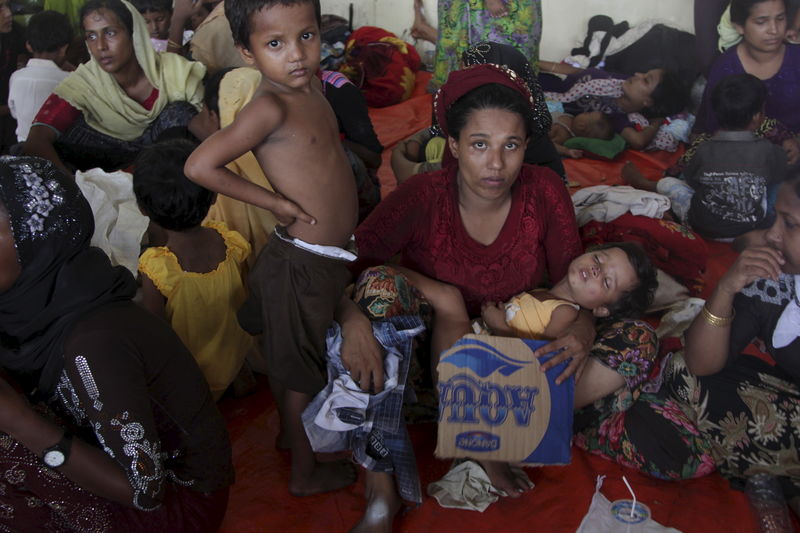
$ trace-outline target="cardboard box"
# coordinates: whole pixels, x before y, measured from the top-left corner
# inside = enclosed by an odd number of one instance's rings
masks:
[[[482,335],[466,335],[441,356],[438,367],[439,411],[438,438],[435,454],[442,458],[469,457],[475,459],[495,460],[535,465],[552,464],[568,464],[570,460],[573,415],[574,379],[570,378],[558,386],[554,382],[567,365],[565,361],[543,373],[539,368],[550,356],[537,360],[532,352],[547,342]]]

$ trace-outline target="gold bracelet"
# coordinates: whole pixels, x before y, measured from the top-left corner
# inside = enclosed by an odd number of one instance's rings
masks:
[[[732,315],[729,317],[720,317],[713,314],[709,311],[706,305],[704,305],[701,312],[703,318],[706,322],[712,326],[717,327],[725,327],[730,325],[733,320],[735,316],[735,310],[736,309],[732,310]]]
[[[168,43],[168,47],[171,46],[175,48],[180,49],[182,48],[182,46],[176,42],[170,39],[166,42]]]

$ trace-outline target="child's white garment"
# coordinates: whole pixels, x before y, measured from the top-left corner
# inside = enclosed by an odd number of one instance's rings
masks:
[[[17,121],[16,133],[18,142],[24,142],[27,138],[32,123],[41,106],[54,89],[70,73],[60,69],[53,60],[37,59],[29,59],[25,67],[14,72],[10,77],[8,104],[11,114]]]

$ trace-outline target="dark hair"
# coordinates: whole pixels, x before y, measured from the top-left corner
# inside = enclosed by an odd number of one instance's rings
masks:
[[[711,104],[720,127],[726,130],[745,130],[755,115],[763,110],[767,96],[766,86],[761,80],[750,74],[745,73],[729,76],[720,81],[711,93]]]
[[[34,52],[39,53],[55,52],[72,41],[73,35],[73,28],[68,18],[62,13],[50,10],[46,10],[35,14],[30,19],[26,31],[26,41]]]
[[[732,0],[730,4],[730,18],[732,22],[741,26],[744,26],[751,13],[752,8],[757,4],[765,2],[770,0]],[[786,8],[786,2],[782,0],[784,4]]]
[[[458,140],[462,129],[467,123],[473,111],[492,109],[498,109],[518,114],[523,119],[526,136],[530,137],[533,130],[530,105],[520,93],[511,88],[501,84],[489,83],[478,87],[467,93],[450,106],[446,113],[448,135]]]
[[[642,109],[641,113],[648,118],[661,117],[667,117],[678,113],[684,110],[688,102],[690,90],[677,73],[670,71],[664,70],[662,79],[652,92],[651,97],[653,104],[646,108]]]
[[[204,82],[204,104],[207,109],[216,113],[219,114],[219,93],[221,82],[225,75],[235,69],[237,67],[227,67],[207,76]]]
[[[106,9],[112,11],[122,23],[127,28],[129,35],[133,36],[133,18],[131,13],[127,7],[119,0],[88,0],[83,6],[79,13],[79,18],[82,26],[84,20],[89,14],[102,9]]]
[[[633,288],[626,292],[615,302],[607,306],[609,313],[609,319],[618,318],[635,318],[643,314],[653,301],[653,297],[658,284],[656,270],[642,246],[635,242],[610,242],[591,247],[590,251],[604,250],[614,248],[619,248],[624,251],[637,276],[639,283]]]
[[[136,158],[133,176],[133,190],[140,208],[154,222],[165,229],[175,231],[183,231],[199,226],[206,216],[214,199],[214,193],[188,179],[183,172],[184,164],[197,145],[186,139],[169,139],[144,148]]]
[[[130,0],[131,4],[142,14],[153,12],[165,11],[171,13],[173,10],[173,4],[172,0]]]
[[[592,137],[597,139],[610,140],[614,137],[615,131],[613,123],[609,115],[602,113],[599,116],[598,120],[591,123],[589,129]]]
[[[317,25],[321,27],[321,9],[319,0],[238,0],[225,2],[224,8],[226,18],[228,19],[235,44],[242,46],[249,49],[250,45],[249,39],[252,28],[251,21],[254,14],[263,9],[271,8],[276,5],[290,6],[310,3],[314,8]]]

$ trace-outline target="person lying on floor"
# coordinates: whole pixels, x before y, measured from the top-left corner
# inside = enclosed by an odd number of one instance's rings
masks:
[[[630,161],[622,169],[622,179],[638,189],[660,192],[670,198],[672,209],[680,222],[689,225],[703,237],[711,239],[732,239],[750,231],[770,226],[773,217],[775,194],[786,173],[787,161],[786,155],[780,147],[763,138],[756,136],[754,132],[763,121],[767,87],[759,79],[749,74],[738,74],[724,79],[713,89],[712,102],[720,128],[711,139],[697,145],[681,176],[663,178],[656,182],[647,180]]]
[[[541,61],[539,78],[548,100],[562,103],[564,112],[575,115],[583,112],[598,111],[611,116],[615,132],[621,135],[632,149],[643,150],[653,142],[661,126],[666,118],[683,111],[688,101],[688,88],[675,73],[661,69],[652,69],[645,73],[637,73],[629,77],[592,68],[579,69],[567,64]],[[629,115],[637,113],[648,119],[648,125],[641,127],[641,121],[634,122]],[[566,75],[564,81],[550,74]]]

